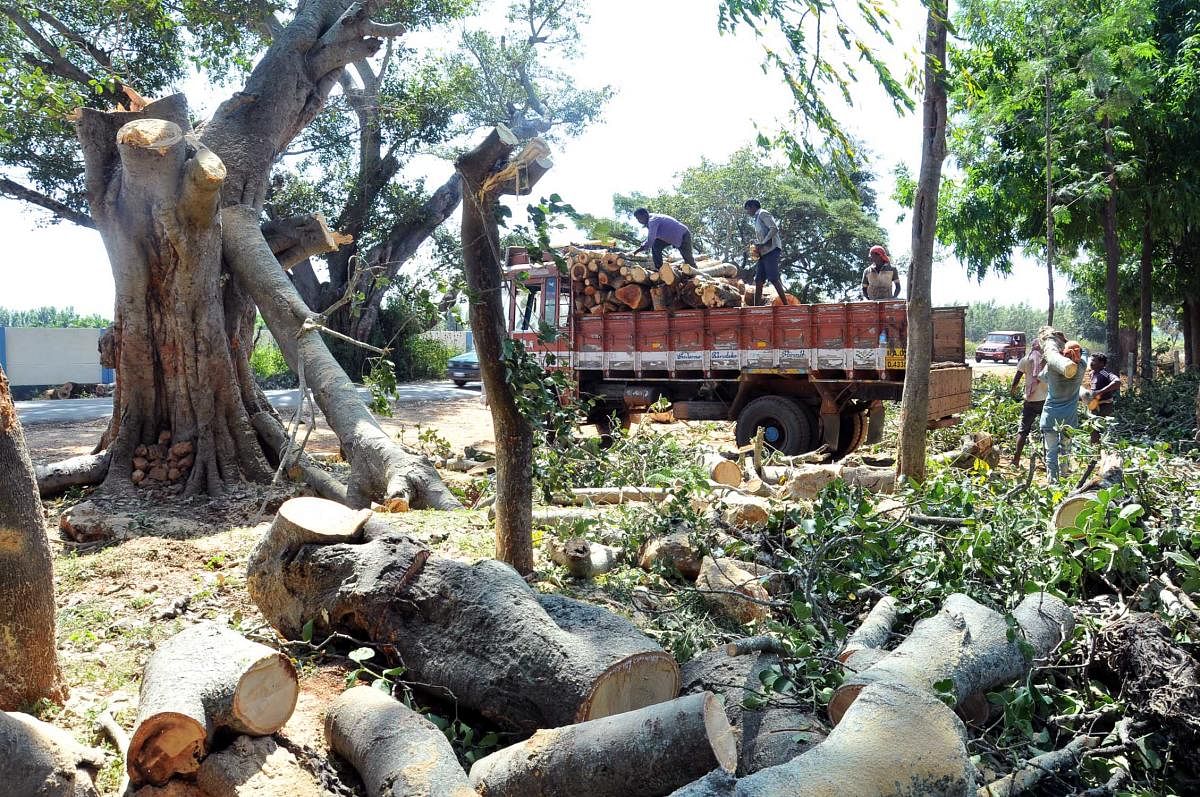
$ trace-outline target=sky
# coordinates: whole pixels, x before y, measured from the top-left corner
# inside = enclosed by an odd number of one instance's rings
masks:
[[[734,36],[718,34],[716,0],[606,0],[591,4],[589,22],[581,28],[581,57],[569,67],[581,87],[612,86],[615,91],[599,122],[553,151],[554,167],[538,184],[537,195],[559,194],[581,212],[612,216],[612,195],[639,192],[650,194],[671,188],[678,173],[706,159],[720,160],[753,141],[759,130],[770,134],[789,124],[790,94],[777,73],[763,68],[763,43],[747,30]],[[23,310],[41,305],[74,306],[78,312],[113,315],[113,282],[99,234],[67,223],[47,224],[49,214],[0,197],[0,233],[9,255],[0,266],[0,306]],[[901,162],[918,172],[921,134],[919,112],[898,117],[879,86],[861,68],[862,81],[853,88],[854,107],[842,108],[840,118],[875,156],[876,187],[893,257],[908,255],[911,235],[909,220],[891,200],[893,168]],[[934,268],[933,301],[938,304],[981,302],[1044,304],[1046,292],[1045,271],[1035,262],[1019,257],[1012,276],[973,281],[953,258],[942,252]],[[915,58],[924,30],[924,9],[919,0],[897,0],[895,45],[879,47],[895,73],[906,73],[905,55]],[[212,110],[233,89],[215,90],[194,79],[181,87],[198,113]],[[413,165],[428,177],[431,190],[448,176],[449,164],[425,159]],[[417,46],[448,39],[445,32],[411,36],[408,43]],[[1060,278],[1055,293],[1064,297],[1068,283]],[[495,19],[500,3],[493,6],[484,19]]]

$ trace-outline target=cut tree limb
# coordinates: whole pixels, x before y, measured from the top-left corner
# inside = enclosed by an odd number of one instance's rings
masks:
[[[742,482],[742,473],[737,463],[722,456],[719,452],[712,449],[702,449],[702,456],[701,463],[704,470],[710,480],[733,488],[739,487]]]
[[[161,785],[176,775],[195,774],[216,731],[222,728],[249,735],[269,735],[284,725],[294,710],[299,691],[296,672],[288,658],[272,648],[248,640],[229,629],[205,622],[184,630],[161,645],[147,663],[142,680],[138,719],[127,750],[127,771],[132,782]]]
[[[1078,767],[1087,751],[1099,743],[1100,737],[1083,735],[1075,738],[1064,747],[1029,759],[1023,766],[1011,773],[978,789],[977,797],[1015,797],[1026,792],[1045,778],[1065,769]]]
[[[625,713],[570,726],[537,731],[532,738],[480,759],[471,767],[470,779],[483,797],[657,797],[718,767],[732,773],[738,764],[737,737],[718,698],[706,691]]]
[[[97,454],[83,455],[44,465],[35,465],[35,474],[39,493],[42,498],[56,496],[71,487],[92,485],[101,483],[108,472],[110,457],[108,452]]]
[[[93,780],[95,773],[104,762],[104,751],[80,744],[67,732],[24,713],[0,711],[0,785],[5,795],[16,797],[96,797],[97,793]]]
[[[847,639],[842,651],[838,655],[838,660],[844,663],[848,661],[859,651],[866,649],[883,649],[896,622],[899,609],[899,602],[890,596],[885,595],[876,602],[860,625]]]
[[[642,569],[650,571],[658,564],[666,565],[673,569],[689,581],[695,581],[699,575],[701,566],[701,554],[686,532],[675,532],[664,536],[651,539],[644,543],[638,555],[638,564]]]
[[[431,722],[381,691],[368,686],[357,686],[343,693],[333,701],[326,713],[325,734],[330,748],[349,762],[360,774],[369,797],[477,797],[444,734]]]
[[[595,606],[551,595],[537,595],[510,566],[491,560],[471,564],[433,554],[428,548],[398,533],[377,516],[362,529],[362,541],[327,544],[298,543],[276,522],[249,558],[247,587],[267,620],[289,638],[298,638],[310,618],[319,634],[338,632],[394,647],[413,679],[507,727],[528,731],[596,718],[669,699],[678,692],[678,669],[672,657],[629,622]],[[294,499],[285,504],[280,514],[293,515]]]
[[[665,488],[637,486],[626,486],[624,487],[575,488],[568,493],[554,496],[554,503],[562,505],[586,505],[590,504],[611,505],[638,502],[660,503],[670,498],[670,492]]]
[[[730,618],[740,623],[745,623],[770,617],[773,602],[757,576],[741,568],[735,560],[705,556],[702,560],[696,588],[704,594],[705,599]]]
[[[589,579],[597,575],[608,572],[620,562],[624,552],[617,548],[589,541],[578,537],[560,541],[557,537],[548,537],[545,543],[552,561],[568,570],[571,575],[580,579]]]

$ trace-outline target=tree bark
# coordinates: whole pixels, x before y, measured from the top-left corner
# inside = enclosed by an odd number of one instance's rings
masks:
[[[0,606],[6,607],[0,614],[0,710],[13,710],[31,705],[44,698],[60,704],[68,694],[56,658],[55,621],[56,615],[52,561],[36,484],[24,437],[11,396],[6,375],[0,369]]]
[[[496,473],[496,558],[512,565],[522,576],[533,572],[532,511],[532,470],[534,431],[532,423],[519,411],[513,391],[507,380],[503,347],[507,335],[502,299],[504,289],[496,211],[500,194],[508,192],[496,176],[521,160],[510,160],[518,144],[516,137],[504,127],[497,127],[473,150],[460,157],[456,163],[466,198],[462,214],[462,234],[465,277],[472,298],[469,314],[483,382],[493,420],[497,450]],[[527,193],[550,165],[547,159],[530,167],[527,182],[513,190]]]
[[[349,762],[360,774],[369,797],[477,797],[444,734],[431,722],[379,690],[368,686],[357,686],[341,694],[328,709],[325,720],[325,735],[330,748]]]
[[[1111,119],[1106,115],[1101,121],[1106,174],[1105,180],[1108,192],[1102,211],[1102,229],[1106,268],[1105,274],[1106,346],[1110,369],[1118,375],[1125,370],[1124,354],[1120,341],[1120,314],[1119,269],[1121,256],[1117,225],[1117,182],[1115,152],[1111,138],[1112,130]]]
[[[289,639],[299,637],[306,622],[313,621],[315,634],[339,632],[394,647],[413,680],[510,728],[528,731],[592,719],[670,699],[678,691],[678,670],[673,658],[627,621],[589,604],[534,592],[510,566],[491,560],[470,564],[432,554],[431,550],[397,533],[378,517],[361,524],[362,516],[321,499],[293,499],[285,504],[272,528],[249,558],[247,581],[249,592],[267,620]]]
[[[1155,376],[1155,366],[1152,343],[1153,317],[1152,319],[1154,242],[1149,205],[1147,206],[1144,219],[1139,273],[1140,279],[1140,319],[1139,323],[1141,375],[1144,380],[1153,380]]]
[[[96,797],[97,791],[93,782],[94,775],[105,759],[103,751],[82,746],[69,733],[24,713],[0,711],[0,780],[5,794],[17,797]]]
[[[264,645],[250,641],[229,629],[206,622],[186,629],[160,645],[146,665],[141,685],[138,719],[127,750],[127,771],[132,782],[161,785],[174,776],[196,773],[218,728],[256,736],[270,735],[283,726],[294,711],[299,692],[296,672],[288,657]]]
[[[108,471],[110,454],[106,453],[83,455],[45,465],[35,466],[35,474],[40,497],[45,498],[55,496],[74,486],[83,486],[101,483]]]
[[[946,52],[948,3],[944,0],[929,0],[925,52],[925,95],[924,100],[922,157],[913,212],[912,257],[909,274],[908,302],[907,377],[904,381],[900,415],[901,430],[897,458],[897,475],[916,481],[922,481],[925,474],[929,387],[928,375],[932,356],[931,294],[932,268],[942,165],[946,154]]]

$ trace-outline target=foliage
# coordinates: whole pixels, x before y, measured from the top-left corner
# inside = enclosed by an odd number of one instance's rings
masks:
[[[1117,406],[1117,417],[1123,434],[1133,439],[1145,441],[1149,440],[1171,442],[1195,439],[1196,428],[1195,401],[1200,385],[1200,371],[1193,369],[1176,376],[1161,378],[1152,383],[1143,384],[1124,392]]]
[[[870,246],[887,242],[887,236],[878,223],[874,192],[869,188],[874,176],[864,169],[851,172],[852,190],[848,190],[835,176],[831,157],[825,155],[820,173],[802,176],[748,147],[734,152],[726,162],[704,161],[680,174],[677,189],[655,196],[614,196],[614,206],[619,213],[629,213],[640,205],[673,216],[689,226],[697,247],[749,272],[754,269],[746,254],[754,234],[742,204],[754,197],[777,219],[784,246],[780,264],[786,288],[806,303],[856,295]],[[605,221],[589,230],[593,234],[624,232],[618,222]]]
[[[390,357],[396,366],[397,379],[402,382],[445,378],[448,360],[458,352],[440,341],[419,336],[406,337],[392,352]]]
[[[281,350],[273,341],[258,344],[252,351],[250,357],[250,364],[256,378],[263,387],[294,387],[297,379],[291,371]],[[276,384],[282,380],[287,384]]]
[[[97,314],[83,316],[79,314],[70,306],[61,309],[47,306],[28,310],[11,310],[0,306],[0,327],[71,327],[104,328],[110,325],[111,321]]]
[[[1045,323],[1047,313],[1043,307],[1034,307],[1026,303],[1014,304],[999,304],[994,300],[968,303],[966,313],[966,337],[968,341],[979,342],[990,332],[1001,330],[1023,331],[1032,336]],[[1104,326],[1089,298],[1080,292],[1073,291],[1068,301],[1057,302],[1055,312],[1055,326],[1076,340],[1098,341],[1104,339]]]

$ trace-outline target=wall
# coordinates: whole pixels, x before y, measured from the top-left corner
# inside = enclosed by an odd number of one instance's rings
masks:
[[[112,381],[112,372],[101,368],[99,361],[98,341],[103,330],[92,328],[35,328],[9,327],[0,329],[0,362],[13,386],[38,385],[59,385],[68,381],[86,384]]]
[[[458,352],[468,351],[473,347],[469,330],[450,331],[444,330],[434,330],[422,333],[420,337],[439,341]]]

